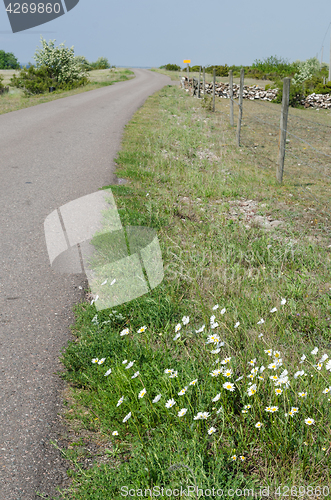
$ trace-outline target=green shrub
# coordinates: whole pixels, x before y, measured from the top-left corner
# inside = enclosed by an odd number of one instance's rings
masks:
[[[160,69],[164,69],[170,71],[180,71],[181,69],[181,67],[175,64],[167,64],[165,65],[160,67]]]
[[[104,57],[99,57],[96,62],[94,62],[90,63],[91,69],[97,70],[104,69],[109,69],[110,67],[110,65],[108,59]]]
[[[18,76],[14,75],[11,80],[11,85],[15,87],[23,89],[24,94],[28,96],[42,94],[49,91],[49,87],[55,87],[55,90],[70,90],[86,84],[88,81],[86,77],[81,77],[81,79],[70,82],[57,82],[55,78],[51,78],[47,67],[43,66],[38,68],[32,65],[27,69],[26,67],[21,70]]]
[[[258,70],[266,77],[270,79],[284,78],[285,77],[293,76],[298,69],[298,63],[289,63],[286,59],[280,58],[276,56],[271,56],[261,60],[255,60],[251,67],[253,69]]]
[[[21,70],[18,76],[14,75],[11,79],[11,85],[15,87],[23,89],[25,95],[34,95],[41,94],[47,91],[49,91],[49,87],[55,86],[55,80],[49,77],[48,71],[46,67],[36,68],[32,64],[28,69],[25,67]]]
[[[290,85],[290,90],[289,105],[292,107],[302,107],[301,101],[306,98],[303,86],[304,85],[298,84],[292,84],[292,81]],[[282,102],[283,92],[283,81],[279,79],[276,83],[276,87],[280,90],[279,91],[276,97],[272,102],[276,103],[280,103]]]
[[[315,86],[314,91],[317,94],[331,94],[331,82],[327,82],[326,84],[320,83]]]
[[[226,63],[225,65],[221,66],[222,65],[214,66],[208,66],[205,70],[206,73],[213,74],[213,70],[215,69],[215,75],[219,77],[228,76],[229,72],[229,68],[230,69]]]
[[[42,48],[37,48],[34,58],[36,62],[37,68],[46,67],[48,77],[60,84],[60,83],[71,84],[76,81],[76,82],[80,81],[86,75],[75,58],[74,53],[74,47],[66,48],[62,42],[59,47],[55,47],[55,40],[47,42],[41,35],[41,40]]]
[[[4,88],[3,82],[3,78],[0,74],[0,90]]]
[[[92,67],[90,63],[88,61],[84,56],[75,56],[75,59],[83,71],[91,71]]]

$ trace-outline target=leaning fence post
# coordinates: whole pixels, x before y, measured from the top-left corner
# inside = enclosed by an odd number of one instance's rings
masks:
[[[234,126],[234,118],[233,99],[233,72],[231,69],[229,72],[229,85],[230,103],[230,125],[233,126]]]
[[[205,67],[203,67],[203,93],[205,96]]]
[[[290,78],[283,78],[283,90],[282,103],[280,124],[279,147],[279,152],[278,159],[276,176],[277,180],[281,183],[282,182],[284,166],[285,154],[287,124],[289,104],[290,80]]]
[[[216,74],[216,70],[214,67],[213,72],[213,112],[215,112],[215,84]]]
[[[240,134],[241,130],[242,110],[243,97],[244,77],[244,68],[241,68],[240,76],[240,80],[239,99],[239,110],[237,128],[237,145],[239,148],[240,144]]]
[[[201,70],[201,65],[199,68],[198,86],[198,98],[200,98],[200,86]]]

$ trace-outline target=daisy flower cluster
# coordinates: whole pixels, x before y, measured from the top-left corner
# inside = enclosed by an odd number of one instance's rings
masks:
[[[288,359],[286,351],[268,346],[264,340],[263,333],[258,333],[255,357],[245,359],[246,353],[237,353],[227,341],[226,330],[222,328],[225,309],[216,304],[213,308],[208,327],[204,324],[195,330],[197,342],[203,343],[207,356],[205,362],[196,365],[196,378],[189,378],[185,370],[187,366],[173,357],[173,361],[176,367],[166,367],[159,371],[154,371],[153,382],[158,388],[158,392],[150,388],[150,382],[141,366],[134,360],[125,359],[114,366],[107,366],[103,376],[115,379],[114,392],[120,387],[119,380],[125,380],[127,393],[118,394],[118,399],[114,403],[116,410],[114,420],[129,425],[137,420],[138,416],[143,411],[141,406],[155,418],[171,420],[172,424],[198,430],[207,436],[218,435],[225,422],[228,428],[232,428],[234,432],[243,425],[263,440],[264,433],[273,427],[275,436],[285,424],[301,430],[301,435],[307,437],[307,432],[312,432],[315,428],[323,426],[325,422],[310,402],[318,389],[321,403],[327,409],[325,414],[329,415],[329,402],[328,395],[331,390],[331,361],[326,353],[319,354],[318,346],[302,355],[297,361],[297,370],[293,369],[293,359]],[[174,326],[173,348],[175,353],[183,353],[183,344],[176,341],[181,337],[184,328],[190,321],[188,316],[183,316],[182,321]],[[92,358],[92,364],[105,365],[106,358]],[[247,460],[244,455],[232,455],[232,461],[242,461]],[[145,325],[136,330],[137,337],[148,329]],[[120,337],[126,337],[130,332],[128,327],[119,333]],[[257,323],[259,327],[265,328],[266,321],[262,317]],[[232,329],[239,329],[241,322],[232,323]],[[279,310],[275,307],[269,311],[272,316]],[[113,430],[113,436],[120,436],[119,430]],[[285,305],[287,300],[281,299],[281,306]]]

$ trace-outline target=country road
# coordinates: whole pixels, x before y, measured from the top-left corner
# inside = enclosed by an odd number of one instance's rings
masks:
[[[37,498],[35,491],[41,491],[50,494],[61,481],[61,474],[65,474],[60,455],[49,443],[49,439],[56,430],[56,415],[62,405],[60,395],[62,383],[55,373],[61,367],[58,358],[61,349],[70,338],[69,325],[73,323],[72,305],[82,300],[84,291],[78,288],[87,284],[86,276],[82,274],[65,275],[54,272],[50,266],[44,235],[44,220],[51,212],[70,201],[97,191],[100,187],[113,183],[115,166],[113,160],[119,150],[123,128],[147,97],[171,82],[169,77],[141,69],[134,69],[135,79],[6,114],[0,115],[0,379],[0,500],[29,500]]]

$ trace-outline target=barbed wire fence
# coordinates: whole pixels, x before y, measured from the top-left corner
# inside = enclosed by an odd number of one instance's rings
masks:
[[[256,145],[252,146],[248,137],[243,138],[242,126],[256,136],[257,126],[264,126],[264,131],[269,127],[269,136],[278,135],[277,158],[261,153],[264,158],[271,164],[276,164],[276,177],[279,183],[283,185],[283,177],[293,180],[291,187],[296,187],[303,194],[319,206],[321,213],[328,216],[326,220],[331,220],[330,202],[331,174],[331,159],[330,136],[331,121],[325,124],[296,115],[290,111],[289,101],[290,89],[290,78],[284,78],[282,105],[279,113],[279,106],[273,103],[267,104],[263,103],[257,99],[247,99],[252,103],[249,107],[244,105],[244,71],[242,68],[239,89],[239,99],[235,100],[233,89],[233,76],[231,70],[229,74],[229,84],[228,95],[219,96],[229,100],[229,113],[222,112],[230,121],[230,126],[234,128],[234,108],[237,107],[238,115],[236,130],[236,147],[247,147],[256,153]],[[200,68],[199,79],[182,79],[182,88],[192,89],[191,95],[198,98],[204,97],[211,92],[206,91],[205,74],[202,83],[200,78],[201,70]],[[307,127],[309,132],[314,131],[318,141],[323,143],[323,149],[326,148],[328,152],[323,151],[309,140],[298,135],[295,128],[302,128]],[[212,91],[212,111],[215,112],[215,105],[216,85],[214,68]],[[299,153],[291,144],[302,143],[305,147]],[[310,186],[319,184],[318,193],[314,193]],[[302,168],[294,170],[294,161],[299,168],[306,165],[307,169],[304,173]],[[315,182],[303,182],[306,180],[312,180]],[[322,191],[326,195],[321,198]],[[301,153],[305,151],[305,158]],[[288,158],[292,158],[292,165]]]

